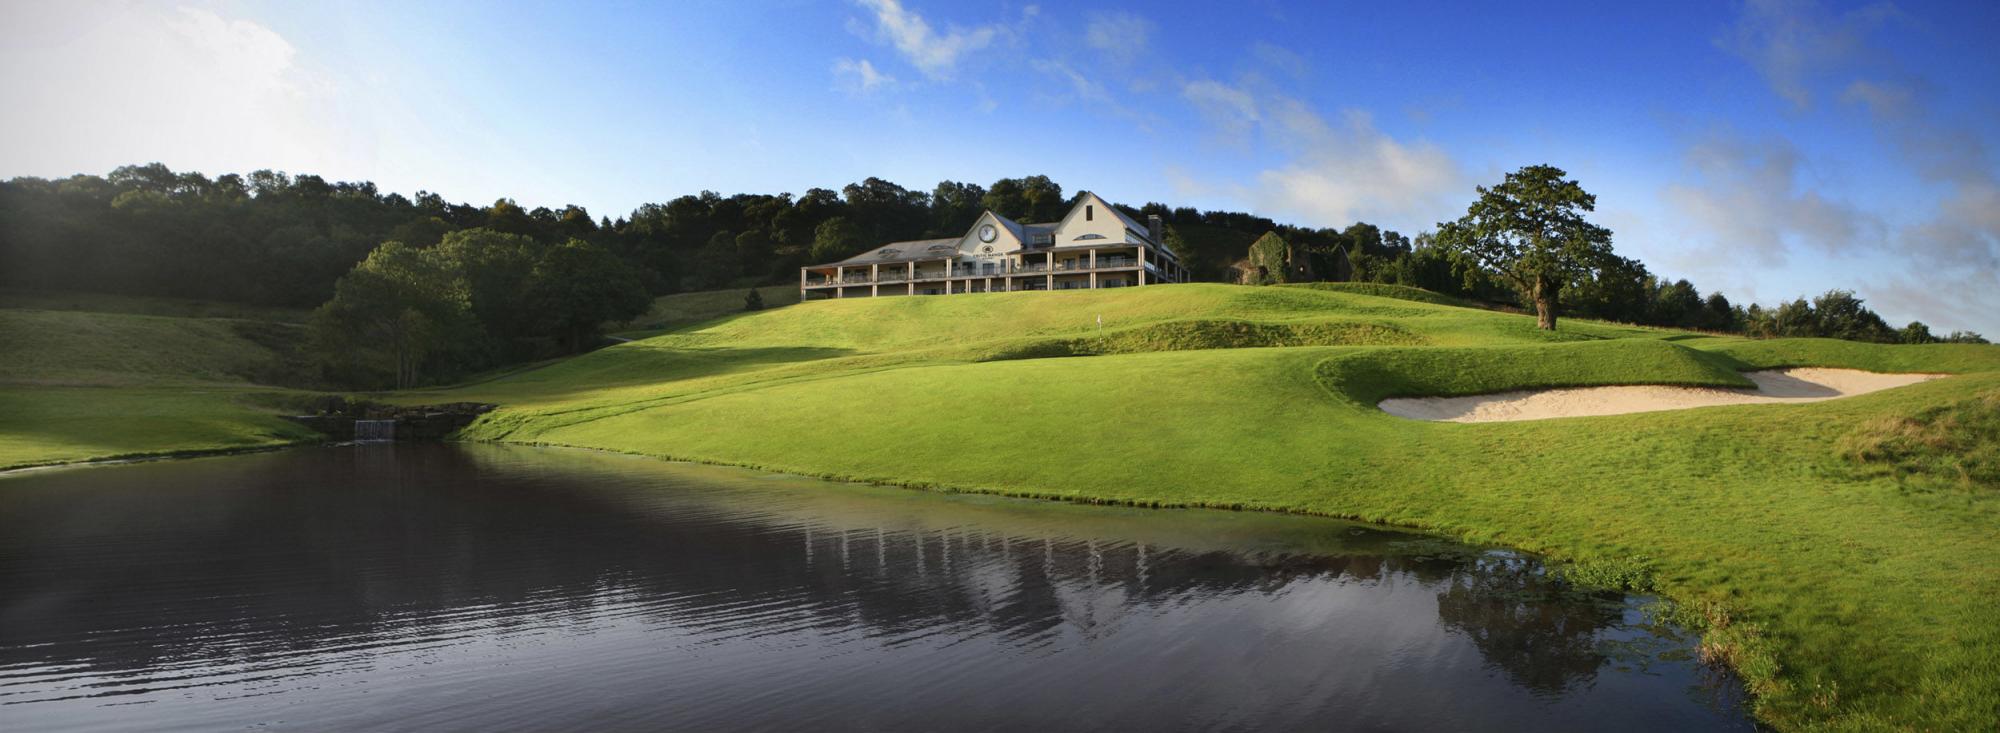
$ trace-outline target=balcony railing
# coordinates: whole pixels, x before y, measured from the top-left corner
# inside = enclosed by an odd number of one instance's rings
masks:
[[[1087,259],[1056,262],[1052,267],[1049,263],[992,263],[974,267],[955,267],[948,273],[941,270],[919,270],[913,276],[905,269],[883,271],[873,278],[866,272],[847,274],[841,277],[805,278],[804,287],[818,287],[899,283],[920,280],[1028,276],[1124,269],[1138,267],[1140,262],[1134,257],[1098,257],[1094,264]],[[1160,269],[1151,261],[1145,264],[1146,269],[1159,273]]]

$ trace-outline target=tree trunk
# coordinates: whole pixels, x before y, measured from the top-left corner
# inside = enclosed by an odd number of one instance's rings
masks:
[[[1538,328],[1551,331],[1556,330],[1556,300],[1558,296],[1558,287],[1545,277],[1538,277],[1535,284],[1532,295],[1536,308],[1538,319]]]

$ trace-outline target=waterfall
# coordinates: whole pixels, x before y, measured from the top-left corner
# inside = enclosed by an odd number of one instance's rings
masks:
[[[354,439],[358,442],[370,442],[393,441],[395,437],[396,420],[355,420],[354,425]]]

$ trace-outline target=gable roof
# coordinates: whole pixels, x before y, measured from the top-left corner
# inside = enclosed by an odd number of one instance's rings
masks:
[[[984,213],[1005,227],[1019,241],[1025,245],[1029,240],[1026,229],[1029,225],[1025,225],[988,210]],[[979,223],[975,221],[974,225],[975,229]]]
[[[1140,223],[1109,202],[1092,192],[1088,191],[1081,191],[1078,196],[1077,202],[1072,208],[1072,213],[1077,206],[1083,206],[1088,200],[1100,205],[1118,218],[1122,224],[1143,236],[1149,241],[1153,238],[1148,226]],[[1068,213],[1064,218],[1068,218]]]
[[[829,264],[844,265],[898,263],[921,259],[934,259],[947,256],[946,252],[956,252],[959,237],[938,239],[916,240],[890,243],[864,252],[855,256]]]

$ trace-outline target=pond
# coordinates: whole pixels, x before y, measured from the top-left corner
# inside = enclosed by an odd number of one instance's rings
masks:
[[[1648,622],[1643,599],[1573,591],[1547,579],[1532,558],[1328,519],[1241,512],[1111,508],[871,487],[582,451],[483,445],[400,445],[301,448],[261,454],[18,473],[0,482],[0,730],[292,730],[916,729],[1747,730],[1736,682],[1692,660],[1692,637]]]

